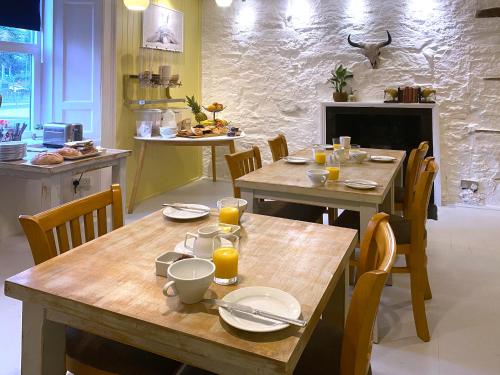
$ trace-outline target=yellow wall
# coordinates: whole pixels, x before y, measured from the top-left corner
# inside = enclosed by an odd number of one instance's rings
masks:
[[[117,1],[117,47],[117,84],[116,91],[117,95],[116,110],[116,148],[133,150],[133,155],[127,160],[127,203],[129,199],[139,154],[139,144],[132,139],[135,133],[135,114],[123,104],[123,74],[138,74],[140,66],[139,51],[142,35],[142,12],[134,12],[127,10],[122,1]],[[137,201],[156,195],[187,183],[201,176],[202,172],[201,149],[197,147],[168,147],[150,144],[147,149]],[[159,0],[151,2],[183,12],[184,16],[184,53],[154,51],[156,57],[168,55],[168,64],[172,66],[172,74],[178,73],[183,85],[179,88],[171,89],[172,98],[180,98],[194,94],[196,98],[201,98],[201,0]],[[160,93],[160,89],[132,89],[131,95],[147,96],[151,99]],[[154,63],[154,71],[158,71],[158,63]]]

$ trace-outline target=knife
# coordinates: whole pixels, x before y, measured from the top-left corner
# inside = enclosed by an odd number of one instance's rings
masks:
[[[298,326],[303,327],[307,325],[307,321],[299,319],[295,319],[275,314],[265,311],[254,308],[246,305],[228,302],[218,299],[203,299],[202,302],[210,304],[219,306],[224,308],[231,312],[232,310],[244,312],[246,313],[263,317],[278,321],[287,323]]]
[[[172,204],[164,203],[163,206],[171,207],[176,209],[189,211],[192,212],[210,212],[210,209],[207,209],[199,207],[194,207],[189,205],[179,204]]]

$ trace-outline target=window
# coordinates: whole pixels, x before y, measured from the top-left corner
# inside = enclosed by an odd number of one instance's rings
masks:
[[[39,106],[35,99],[39,90],[40,62],[40,52],[39,33],[33,31],[2,26],[0,26],[0,95],[2,95],[2,102],[0,108],[0,120],[6,120],[9,127],[14,127],[17,123],[21,124],[26,123],[27,125],[25,136],[34,130],[34,126],[39,120]]]

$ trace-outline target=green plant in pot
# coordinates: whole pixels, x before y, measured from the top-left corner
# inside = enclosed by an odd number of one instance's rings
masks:
[[[344,91],[347,85],[347,79],[353,78],[353,74],[347,68],[340,64],[336,69],[331,71],[331,76],[327,81],[332,84],[333,88],[335,88],[335,92],[333,94],[333,100],[336,102],[347,102],[348,96],[347,92]]]

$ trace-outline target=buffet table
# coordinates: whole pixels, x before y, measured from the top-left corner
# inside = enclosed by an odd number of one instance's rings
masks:
[[[133,138],[141,143],[138,164],[134,179],[130,201],[128,207],[128,212],[129,214],[133,213],[134,208],[144,161],[146,149],[149,143],[153,143],[162,144],[168,146],[211,146],[212,168],[213,181],[216,182],[216,146],[228,146],[230,154],[235,152],[235,146],[234,141],[242,138],[246,135],[243,132],[241,135],[232,137],[225,136],[218,136],[195,138],[185,138],[181,137],[167,138],[163,138],[159,136],[146,138],[144,137],[135,137]]]
[[[105,152],[97,156],[71,161],[65,161],[61,164],[47,165],[34,165],[29,162],[38,152],[28,152],[26,157],[23,160],[0,162],[0,176],[7,176],[41,181],[41,210],[43,211],[74,199],[69,193],[74,175],[108,167],[112,167],[112,183],[120,183],[124,200],[125,194],[125,165],[126,159],[132,152],[128,150],[108,149]]]

